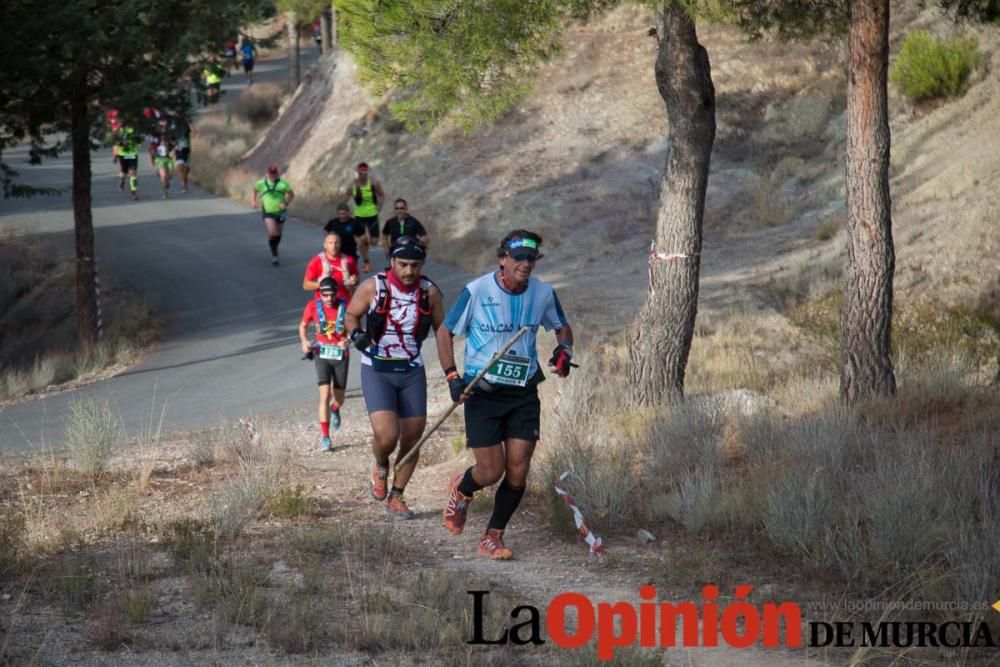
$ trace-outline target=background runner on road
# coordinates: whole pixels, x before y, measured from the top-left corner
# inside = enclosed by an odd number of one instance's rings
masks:
[[[280,263],[278,249],[287,215],[287,208],[294,198],[294,193],[289,183],[280,177],[280,169],[275,165],[270,165],[267,170],[267,176],[256,183],[251,195],[251,204],[254,209],[261,205],[263,219],[268,237],[268,242],[272,257],[272,264],[277,267]]]
[[[219,94],[221,89],[222,76],[225,72],[224,68],[214,58],[208,64],[203,71],[203,77],[206,88],[206,107],[217,103]]]
[[[316,297],[321,296],[318,292],[321,280],[329,276],[334,278],[339,285],[338,297],[349,302],[359,279],[357,264],[353,258],[342,253],[340,249],[340,237],[336,232],[330,231],[324,237],[323,251],[311,259],[306,268],[302,285],[304,290],[308,291],[317,290]]]
[[[171,177],[174,166],[175,148],[176,142],[173,134],[169,126],[169,121],[164,115],[157,120],[157,132],[149,138],[149,151],[151,163],[158,173],[161,184],[163,199],[168,198]]]
[[[247,85],[252,85],[253,81],[253,71],[257,52],[256,48],[248,36],[244,36],[240,48],[241,57]]]
[[[398,238],[402,236],[409,236],[417,239],[426,250],[429,243],[429,237],[427,231],[420,221],[409,214],[407,201],[401,197],[394,201],[394,215],[386,220],[381,231],[381,242],[388,256],[389,250]]]
[[[443,296],[437,286],[420,274],[426,254],[414,238],[401,237],[391,250],[389,269],[367,279],[359,286],[348,308],[347,323],[353,345],[363,353],[361,373],[362,388],[373,431],[373,449],[374,461],[368,480],[372,496],[376,500],[386,500],[385,511],[396,518],[409,519],[413,516],[403,497],[404,490],[417,464],[417,454],[395,470],[391,488],[387,490],[390,457],[395,450],[397,462],[411,450],[425,430],[427,409],[426,376],[420,346],[432,327],[441,335],[444,312]],[[366,330],[360,329],[360,318],[366,315]]]
[[[548,363],[561,378],[570,374],[573,336],[553,287],[530,275],[540,257],[541,236],[526,230],[517,230],[505,236],[498,248],[499,268],[472,281],[463,290],[443,322],[450,335],[438,336],[438,353],[454,402],[464,402],[467,445],[475,455],[475,465],[451,478],[443,516],[444,526],[455,535],[464,530],[468,506],[476,492],[503,479],[495,494],[493,511],[479,543],[478,553],[495,560],[511,559],[512,551],[503,544],[503,534],[524,493],[532,455],[540,433],[540,403],[536,387],[545,379],[538,362],[536,339],[539,326],[555,331],[558,344]],[[469,383],[523,326],[530,330],[491,368],[465,401],[462,394]],[[466,337],[463,375],[455,367],[452,334]]]
[[[381,183],[369,177],[369,166],[363,161],[356,167],[356,177],[345,190],[344,197],[354,203],[353,217],[360,223],[365,225],[368,236],[369,245],[375,244],[379,237],[379,215],[385,195]]]
[[[321,451],[331,451],[330,429],[338,430],[341,424],[340,407],[343,403],[349,368],[349,342],[345,333],[346,301],[338,297],[338,284],[332,277],[324,277],[319,284],[319,297],[307,303],[299,325],[299,335],[302,351],[314,361],[319,390],[318,418],[322,436],[320,447]],[[315,343],[310,343],[307,337],[307,328],[310,323],[315,323]],[[331,386],[334,399],[331,403]]]
[[[139,146],[141,140],[135,128],[129,123],[125,123],[116,134],[116,141],[113,147],[113,160],[119,162],[120,174],[119,189],[123,191],[126,176],[128,176],[130,193],[133,199],[138,199],[137,182],[137,171]]]
[[[186,120],[180,119],[174,123],[174,133],[177,140],[174,152],[176,168],[181,180],[181,193],[187,193],[188,189],[190,169],[190,161],[191,141],[196,131],[192,125]]]
[[[329,220],[324,227],[324,232],[335,232],[341,239],[341,253],[353,257],[356,263],[359,261],[359,252],[363,262],[363,271],[367,272],[371,271],[367,230],[365,226],[359,223],[351,217],[349,204],[341,202],[336,206],[337,216]]]

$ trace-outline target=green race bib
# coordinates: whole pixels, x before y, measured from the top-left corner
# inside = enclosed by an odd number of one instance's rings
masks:
[[[329,344],[320,344],[320,357],[321,359],[338,361],[343,359],[344,351],[340,346]]]
[[[530,358],[507,354],[490,367],[484,377],[489,383],[513,386],[524,387],[528,379],[528,372],[530,368]]]

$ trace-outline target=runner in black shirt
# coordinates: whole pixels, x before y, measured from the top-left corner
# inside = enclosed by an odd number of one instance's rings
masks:
[[[381,242],[387,253],[395,241],[402,236],[409,236],[417,239],[423,247],[427,248],[429,240],[428,233],[420,221],[408,213],[408,206],[405,199],[400,198],[394,201],[394,216],[386,221],[381,231]]]
[[[371,272],[371,267],[369,256],[369,244],[365,226],[350,216],[350,208],[345,202],[337,205],[337,217],[327,221],[323,231],[336,233],[341,238],[341,254],[352,256],[357,262],[359,258],[359,249],[363,264],[363,272]]]

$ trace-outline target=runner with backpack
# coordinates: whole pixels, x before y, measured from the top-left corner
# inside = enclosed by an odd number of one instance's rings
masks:
[[[440,288],[420,273],[426,257],[425,249],[413,237],[399,237],[390,250],[390,267],[360,283],[347,309],[346,321],[352,343],[362,354],[361,380],[363,393],[373,432],[373,462],[368,481],[372,498],[385,502],[385,512],[394,518],[409,519],[414,516],[403,497],[405,488],[415,469],[418,457],[414,456],[396,469],[390,486],[388,478],[390,457],[395,451],[398,462],[415,446],[425,429],[427,410],[427,385],[421,346],[432,328],[440,335],[450,335],[441,325],[444,317],[444,301]],[[361,326],[361,317],[366,317],[366,327]]]
[[[314,361],[319,390],[318,419],[322,435],[319,449],[325,452],[333,449],[329,431],[339,429],[341,424],[340,408],[344,401],[349,367],[349,342],[346,335],[345,319],[347,303],[338,293],[338,282],[331,277],[324,277],[319,283],[319,296],[307,303],[299,325],[299,335],[301,348],[306,358]],[[307,327],[314,322],[315,332],[314,342],[310,343],[307,336]]]

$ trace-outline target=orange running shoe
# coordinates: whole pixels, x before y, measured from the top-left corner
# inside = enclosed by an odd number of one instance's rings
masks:
[[[388,466],[383,467],[376,462],[372,466],[369,478],[370,491],[373,498],[378,501],[382,501],[386,499],[387,493],[387,482],[389,471]]]
[[[445,528],[454,535],[458,535],[463,532],[469,504],[472,500],[472,496],[466,496],[458,490],[458,486],[464,476],[464,472],[455,474],[451,479],[449,485],[449,494],[448,501],[443,511],[443,521]]]
[[[510,560],[513,556],[511,549],[504,545],[502,539],[504,531],[497,529],[488,529],[480,538],[478,553],[493,560]]]
[[[385,510],[387,514],[397,519],[408,520],[413,518],[414,514],[407,505],[402,493],[391,493],[388,497],[385,506]]]

